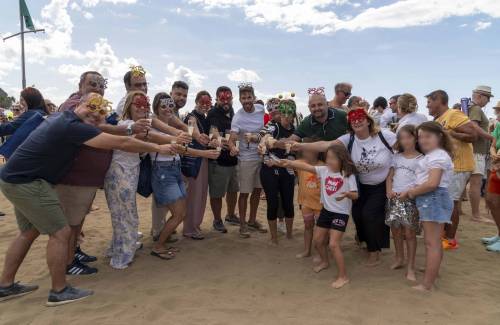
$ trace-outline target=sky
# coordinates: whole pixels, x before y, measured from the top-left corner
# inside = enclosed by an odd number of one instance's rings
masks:
[[[206,90],[213,94],[218,86],[228,85],[236,92],[239,82],[252,82],[259,97],[265,100],[281,92],[294,92],[300,111],[307,113],[307,88],[325,86],[327,98],[332,98],[335,83],[345,81],[353,84],[353,93],[372,102],[378,96],[387,97],[406,92],[414,94],[418,99],[420,112],[427,113],[424,96],[432,90],[443,89],[449,93],[451,105],[470,94],[477,85],[491,85],[496,96],[486,108],[487,115],[492,116],[492,107],[500,97],[500,0],[490,0],[219,0],[26,0],[36,28],[46,28],[46,33],[26,34],[27,85],[36,85],[46,97],[59,104],[77,89],[79,75],[86,70],[99,70],[109,81],[105,96],[116,103],[125,95],[122,77],[131,64],[140,64],[147,70],[150,98],[160,91],[169,91],[174,80],[186,80],[190,86],[190,99],[184,111],[191,110],[196,92]],[[17,98],[21,87],[20,40],[14,38],[0,43],[0,87]],[[0,15],[0,36],[5,37],[20,30],[18,0],[3,0]]]

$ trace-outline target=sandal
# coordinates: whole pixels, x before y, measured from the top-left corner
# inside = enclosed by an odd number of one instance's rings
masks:
[[[175,258],[175,253],[171,251],[163,251],[159,252],[151,251],[150,255],[164,260],[170,260],[174,258]]]
[[[180,249],[176,247],[169,247],[165,249],[167,250],[165,251],[167,251],[175,253],[179,253],[180,251]]]

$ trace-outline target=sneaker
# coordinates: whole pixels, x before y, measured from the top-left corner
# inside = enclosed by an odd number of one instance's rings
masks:
[[[496,235],[498,236],[489,237],[485,237],[481,239],[482,243],[485,245],[492,245],[500,241],[500,236]]]
[[[6,214],[5,213],[0,211],[0,216],[5,216]]]
[[[213,226],[214,230],[218,231],[222,233],[227,233],[227,230],[224,225],[222,221],[223,220],[214,220],[213,222]]]
[[[250,224],[249,222],[247,225],[250,230],[254,230],[259,232],[262,233],[267,233],[267,229],[265,229],[258,221],[254,221],[256,222]]]
[[[97,257],[93,256],[91,256],[87,254],[81,250],[80,246],[77,246],[75,253],[75,258],[79,260],[80,262],[84,263],[88,263],[97,261]]]
[[[239,217],[233,214],[234,215],[229,216],[228,214],[225,218],[225,222],[226,222],[231,225],[240,225],[240,222]]]
[[[0,302],[4,301],[25,295],[26,295],[35,291],[38,289],[38,285],[24,285],[17,282],[7,287],[0,287]]]
[[[52,290],[50,290],[46,306],[51,307],[62,305],[78,301],[86,298],[93,295],[93,291],[90,290],[74,288],[68,285],[60,292],[55,292]]]
[[[442,242],[442,246],[444,250],[454,250],[459,248],[458,241],[457,243],[456,239],[443,239]]]
[[[278,222],[278,224],[277,229],[279,233],[286,234],[286,226],[284,222]]]
[[[71,264],[67,266],[66,273],[66,275],[89,275],[94,274],[98,272],[97,268],[90,267],[84,264],[80,261],[76,259],[71,263]]]
[[[500,252],[500,241],[498,241],[492,244],[487,246],[486,249],[489,251],[496,252]]]
[[[241,226],[239,232],[239,237],[244,239],[249,238],[250,238],[250,233],[247,227],[248,226]]]

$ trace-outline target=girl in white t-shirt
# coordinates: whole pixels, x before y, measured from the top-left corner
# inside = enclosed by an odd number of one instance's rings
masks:
[[[355,176],[356,168],[344,146],[340,144],[335,144],[328,148],[326,155],[326,166],[312,166],[303,161],[297,161],[281,160],[282,166],[310,172],[315,174],[320,178],[321,184],[321,200],[323,207],[318,218],[314,232],[314,237],[313,241],[321,259],[318,265],[313,268],[314,272],[319,272],[329,267],[328,254],[324,243],[327,242],[329,235],[329,245],[337,266],[338,272],[337,279],[332,283],[332,287],[338,289],[349,283],[349,279],[346,273],[344,259],[341,247],[341,241],[347,225],[352,206],[352,200],[358,199],[358,191]]]
[[[411,281],[416,281],[415,271],[416,239],[416,231],[419,225],[418,212],[414,199],[401,199],[400,194],[409,190],[415,186],[416,182],[416,170],[418,163],[423,156],[418,149],[416,128],[412,125],[407,125],[402,127],[397,135],[396,150],[386,184],[386,189],[388,201],[388,206],[385,223],[391,227],[395,249],[395,262],[390,269],[399,269],[403,267],[405,259],[404,244],[406,238],[406,243],[408,262],[406,278]]]
[[[415,198],[420,220],[423,224],[426,253],[426,264],[424,278],[421,284],[413,287],[418,290],[425,291],[431,290],[438,275],[443,254],[441,238],[444,223],[450,223],[453,206],[448,190],[453,167],[451,156],[453,148],[452,141],[441,125],[435,122],[425,122],[417,128],[419,145],[425,156],[418,162],[416,170],[416,186],[407,191],[400,194],[400,199]]]

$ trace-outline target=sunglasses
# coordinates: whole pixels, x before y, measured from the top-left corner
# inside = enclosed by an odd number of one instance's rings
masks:
[[[351,92],[343,91],[339,91],[342,92],[345,96],[345,97],[349,98],[352,94]]]

